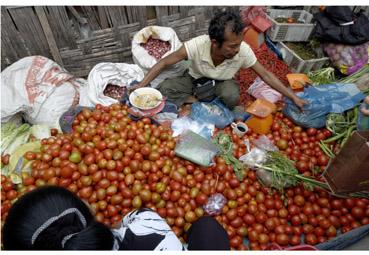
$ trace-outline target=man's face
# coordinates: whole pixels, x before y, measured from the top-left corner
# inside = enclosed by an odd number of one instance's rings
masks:
[[[243,37],[242,33],[239,35],[237,35],[233,32],[227,27],[226,27],[224,35],[224,39],[225,39],[221,47],[220,48],[218,44],[216,47],[216,50],[219,50],[220,54],[226,59],[230,59],[234,57],[239,51],[241,43],[243,39]]]

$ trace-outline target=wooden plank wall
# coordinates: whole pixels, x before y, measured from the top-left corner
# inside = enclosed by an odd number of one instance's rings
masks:
[[[10,14],[6,8],[2,7],[1,10],[1,48],[2,46],[1,55],[1,64],[2,68],[9,65],[19,59],[26,56],[30,55],[29,51],[27,50],[26,45],[24,41],[12,20]]]
[[[44,8],[50,25],[53,32],[54,37],[58,44],[58,47],[61,48],[65,47],[74,48],[77,46],[74,38],[79,35],[73,30],[73,24],[68,16],[67,9],[63,7],[59,6],[46,6]]]
[[[16,7],[12,7],[6,8],[2,6],[1,9],[1,34],[2,42],[1,65],[2,69],[8,65],[24,57],[32,55],[42,55],[51,58],[51,54],[49,50],[49,46],[39,20],[33,8],[34,7],[24,7],[20,8]]]
[[[31,6],[3,7],[1,9],[1,21],[2,25],[1,36],[2,43],[1,64],[2,69],[23,57],[31,55],[42,55],[55,60],[61,64],[70,72],[81,77],[87,76],[93,66],[101,62],[121,62],[132,63],[131,52],[131,39],[136,32],[148,25],[159,25],[173,27],[182,42],[193,37],[207,32],[208,23],[214,11],[224,7],[218,6],[158,6],[154,7],[136,6],[45,6],[36,13],[35,8]],[[87,38],[81,31],[81,20],[86,20],[90,31]],[[153,17],[153,9],[155,12],[154,19],[148,19]],[[238,9],[240,7],[232,7]],[[45,22],[45,14],[47,19]]]

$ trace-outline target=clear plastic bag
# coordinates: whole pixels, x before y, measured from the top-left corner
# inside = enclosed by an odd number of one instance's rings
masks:
[[[176,119],[175,119],[172,123],[171,127],[173,131],[173,136],[175,137],[183,133],[184,131],[189,130],[193,131],[194,133],[198,134],[207,139],[210,140],[214,131],[215,126],[212,124],[207,123],[200,121],[195,121],[188,117],[184,117]]]
[[[258,179],[262,182],[262,184],[268,187],[270,187],[272,184],[272,174],[269,172],[263,169],[256,169],[256,175]]]
[[[262,165],[267,159],[267,151],[264,150],[259,148],[255,147],[248,153],[240,157],[240,159],[246,166],[255,170],[257,178],[262,182],[262,184],[268,187],[278,186],[289,187],[295,184],[288,178],[286,178],[282,181],[278,181],[274,183],[273,182],[273,173],[269,171],[259,168],[258,169],[258,165]]]
[[[256,147],[246,154],[243,155],[238,159],[243,162],[243,164],[253,169],[255,169],[257,164],[261,164],[265,162],[266,160],[266,152],[263,150]]]
[[[304,107],[302,112],[290,99],[286,98],[286,103],[282,112],[297,125],[307,128],[311,127],[318,128],[323,128],[326,124],[326,117],[328,113],[341,113],[354,107],[360,103],[360,101],[364,99],[364,94],[353,84],[327,84],[315,87],[309,86],[305,88],[303,92],[296,94],[301,98],[306,100],[310,103]]]
[[[217,215],[221,213],[223,208],[227,201],[225,197],[221,194],[219,193],[215,193],[209,198],[207,204],[203,206],[205,212],[209,215],[214,216],[212,215]]]
[[[210,166],[213,158],[218,152],[218,148],[212,142],[193,132],[187,129],[180,137],[180,139],[176,146],[175,151],[176,155],[183,158],[202,166]]]
[[[263,169],[260,169],[255,165],[264,163],[266,160],[267,154],[266,156],[266,151],[275,151],[279,149],[264,135],[262,135],[252,143],[256,146],[250,152],[249,142],[247,139],[245,142],[248,153],[244,155],[239,158],[246,166],[251,168],[255,170],[258,178],[265,186],[270,187],[272,184],[272,176],[271,172],[269,172]]]
[[[277,151],[278,149],[267,136],[263,135],[262,135],[257,138],[259,139],[254,140],[253,144],[260,149],[268,151]]]
[[[255,147],[252,149],[250,149],[250,143],[248,139],[244,140],[245,146],[246,144],[247,153],[241,156],[239,159],[241,161],[248,167],[255,169],[255,164],[261,164],[265,162],[266,158],[266,151],[275,151],[279,149],[264,135],[261,135],[258,139],[254,140],[253,143]]]

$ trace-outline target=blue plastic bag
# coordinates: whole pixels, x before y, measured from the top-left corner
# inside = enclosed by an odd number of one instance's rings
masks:
[[[209,103],[199,102],[192,104],[191,113],[190,117],[194,120],[203,122],[213,124],[218,128],[222,129],[234,121],[234,117],[233,113],[217,98],[216,99]]]
[[[316,128],[323,128],[326,124],[326,115],[329,113],[341,113],[354,107],[360,103],[360,101],[364,99],[365,95],[353,84],[327,84],[325,85],[321,85],[317,87],[309,86],[304,89],[304,91],[297,94],[300,98],[307,100],[309,104],[304,106],[303,112],[288,98],[285,99],[286,104],[282,112],[295,123],[300,126],[307,128],[311,127]]]

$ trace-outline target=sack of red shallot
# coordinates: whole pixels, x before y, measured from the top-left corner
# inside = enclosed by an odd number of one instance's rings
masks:
[[[80,105],[85,106],[93,106],[97,104],[101,104],[105,106],[120,102],[123,98],[127,91],[127,87],[131,86],[134,82],[138,82],[142,80],[144,76],[143,72],[139,66],[133,64],[119,63],[99,63],[91,70],[88,76],[88,85],[85,92],[88,96],[82,101],[81,99]]]
[[[142,29],[135,34],[132,41],[132,56],[134,63],[141,67],[144,72],[146,73],[161,59],[178,50],[182,45],[182,43],[173,29],[169,27],[153,26],[149,26]],[[186,68],[185,62],[182,61],[164,70],[156,79],[151,82],[151,87],[157,87],[157,85],[166,79],[183,75]]]

